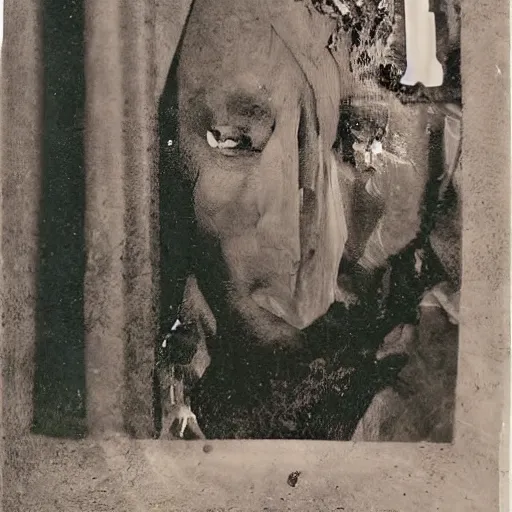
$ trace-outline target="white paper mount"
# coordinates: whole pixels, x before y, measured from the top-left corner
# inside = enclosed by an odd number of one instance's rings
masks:
[[[436,54],[436,36],[435,17],[434,13],[429,12],[429,4],[428,0],[405,0],[406,53],[407,55],[407,67],[405,73],[399,82],[404,85],[414,86],[419,82],[428,87],[440,87],[443,83],[443,71],[442,66],[438,60]]]

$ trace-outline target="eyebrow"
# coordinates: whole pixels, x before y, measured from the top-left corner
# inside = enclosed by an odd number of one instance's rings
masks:
[[[230,96],[227,100],[226,105],[228,114],[233,115],[237,115],[243,117],[247,117],[258,120],[264,119],[272,116],[272,108],[266,101],[262,101],[254,95],[245,93],[238,93]]]

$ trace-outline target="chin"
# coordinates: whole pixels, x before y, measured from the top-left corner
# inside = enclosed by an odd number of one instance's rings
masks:
[[[289,324],[281,318],[277,316],[260,306],[253,300],[249,297],[238,297],[229,301],[233,304],[233,317],[237,319],[236,323],[238,327],[236,330],[245,338],[237,341],[247,347],[257,347],[274,351],[287,350],[299,350],[304,347],[304,335],[302,331]]]

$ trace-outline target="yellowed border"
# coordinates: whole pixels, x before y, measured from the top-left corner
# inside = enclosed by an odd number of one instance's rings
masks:
[[[24,461],[17,464],[18,480],[25,480],[24,493],[33,495],[18,496],[26,505],[18,510],[52,510],[49,500],[67,493],[67,510],[88,511],[69,498],[71,492],[67,471],[75,465],[79,452],[83,464],[79,469],[85,480],[106,463],[106,471],[127,501],[122,511],[266,510],[312,511],[316,510],[373,511],[491,511],[499,510],[501,481],[503,503],[507,496],[504,490],[506,463],[507,430],[502,427],[509,422],[509,309],[510,299],[509,270],[510,196],[509,9],[507,0],[464,0],[463,5],[462,50],[464,139],[463,144],[463,191],[464,197],[463,278],[456,433],[453,445],[359,443],[284,441],[213,441],[207,454],[202,443],[115,440],[68,442],[30,437],[20,440],[15,455],[11,446],[2,446],[9,451],[8,462]],[[55,484],[53,489],[38,487],[39,475],[29,463],[43,459],[47,478],[51,476]],[[18,481],[10,476],[4,483],[4,494],[16,495]],[[289,487],[287,477],[293,471],[301,471],[297,487]],[[87,488],[87,492],[99,492],[108,482],[103,479]],[[4,413],[15,414],[16,404],[4,404]],[[143,494],[134,491],[134,481],[143,487]],[[3,131],[10,121],[3,119]],[[503,447],[500,468],[500,441]],[[135,470],[132,461],[139,461]]]

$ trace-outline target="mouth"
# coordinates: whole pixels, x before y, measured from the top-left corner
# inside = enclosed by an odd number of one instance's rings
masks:
[[[244,333],[244,344],[251,344],[263,347],[272,347],[282,349],[295,350],[303,347],[304,341],[304,337],[302,331],[289,323],[283,318],[279,314],[258,303],[251,295],[244,298],[237,297],[237,300],[228,301],[235,305],[233,308],[237,318],[236,324],[238,324],[237,331]]]

